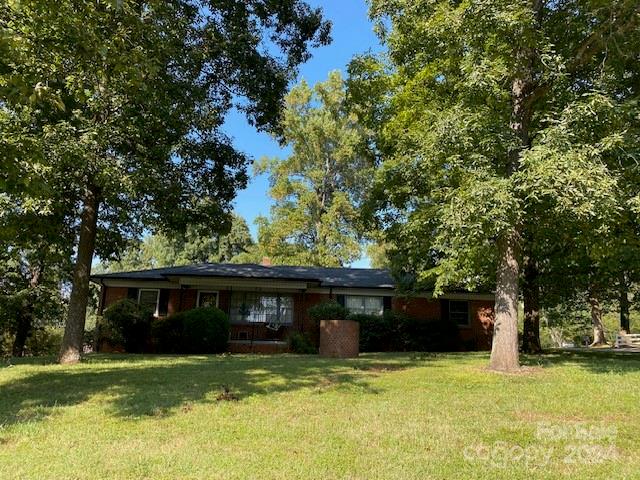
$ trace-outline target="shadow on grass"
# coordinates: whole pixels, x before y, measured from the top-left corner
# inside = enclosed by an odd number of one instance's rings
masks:
[[[91,355],[80,365],[72,367],[49,366],[41,367],[33,373],[3,384],[0,388],[0,426],[40,420],[50,415],[55,407],[80,405],[98,394],[115,416],[132,418],[150,416],[167,416],[178,412],[183,407],[198,403],[215,403],[229,399],[242,400],[255,395],[266,395],[312,387],[319,393],[332,389],[340,390],[345,389],[364,394],[375,394],[380,391],[371,385],[371,380],[385,372],[414,367],[422,366],[429,357],[406,355],[402,357],[379,355],[350,360],[325,359],[314,356],[175,356]]]
[[[618,352],[607,350],[586,350],[584,351],[555,351],[549,352],[539,355],[528,355],[522,356],[522,365],[549,367],[573,364],[590,372],[598,374],[607,373],[628,374],[640,372],[640,353]]]

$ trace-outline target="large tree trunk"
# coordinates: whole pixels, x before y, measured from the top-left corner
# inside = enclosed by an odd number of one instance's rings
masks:
[[[517,371],[520,367],[518,353],[518,337],[517,318],[519,265],[518,256],[518,232],[514,229],[506,232],[497,241],[499,260],[495,298],[495,320],[494,324],[492,348],[489,368],[498,371]]]
[[[599,295],[597,288],[593,287],[589,291],[589,302],[591,310],[591,314],[593,331],[593,341],[590,346],[598,346],[607,344],[606,340],[603,322],[602,321],[602,310]]]
[[[76,262],[74,266],[72,288],[69,303],[68,314],[61,348],[58,361],[62,364],[76,363],[80,360],[83,344],[83,338],[88,300],[91,266],[95,245],[99,204],[99,189],[91,184],[87,190],[84,200],[81,215],[81,220]]]
[[[34,313],[33,308],[33,298],[35,293],[35,289],[39,286],[41,280],[42,270],[41,265],[35,265],[31,272],[31,277],[29,281],[30,294],[23,304],[21,314],[18,320],[16,335],[12,347],[12,355],[15,357],[22,357],[25,353],[26,342],[31,332],[33,325],[33,317]]]
[[[622,272],[620,280],[619,297],[620,319],[620,330],[625,333],[630,333],[630,312],[629,291],[629,287],[627,281],[626,275]]]
[[[522,349],[524,353],[537,354],[542,352],[540,340],[540,318],[539,297],[540,293],[538,279],[538,272],[537,265],[534,259],[530,255],[525,259],[524,272],[523,297],[524,303],[524,315],[523,338]]]
[[[495,318],[491,356],[489,369],[502,371],[519,371],[517,306],[518,302],[519,250],[520,237],[518,223],[501,233],[497,242],[498,252],[498,264],[495,309]],[[529,129],[531,118],[531,104],[528,96],[532,94],[532,74],[535,52],[527,48],[520,48],[514,53],[521,68],[519,73],[511,82],[511,109],[510,129],[519,142],[519,146],[509,151],[506,168],[506,176],[511,178],[520,168],[522,151],[530,147]],[[542,6],[540,0],[534,0],[532,5],[538,15]]]

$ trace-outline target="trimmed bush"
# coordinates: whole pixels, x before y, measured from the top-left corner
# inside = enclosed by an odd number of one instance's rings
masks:
[[[317,349],[313,343],[310,339],[308,335],[298,332],[292,332],[289,337],[289,345],[290,349],[293,353],[302,354],[313,354],[317,353]]]
[[[183,335],[184,311],[167,317],[155,319],[152,323],[152,340],[155,352],[160,353],[181,353],[183,346]]]
[[[360,326],[360,352],[366,352],[399,351],[404,350],[403,346],[400,328],[402,324],[399,320],[398,316],[392,312],[386,312],[381,316],[377,315],[357,314],[349,315],[349,319],[359,322]]]
[[[220,353],[227,350],[229,331],[229,321],[227,315],[216,307],[206,307],[198,308],[178,313],[166,318],[155,321],[152,329],[156,350],[160,353]]]
[[[322,320],[339,320],[346,319],[349,313],[346,308],[335,301],[332,300],[320,303],[309,308],[308,313],[310,318],[317,321]]]
[[[433,319],[418,319],[410,317],[404,317],[401,327],[403,346],[405,351],[422,351],[437,352],[456,351],[460,349],[457,325],[449,320]]]
[[[429,351],[433,352],[456,351],[460,349],[457,325],[451,321],[436,319],[418,319],[394,312],[389,311],[380,316],[374,315],[354,314],[347,318],[360,322],[360,351],[365,352],[394,351]]]
[[[229,335],[229,321],[227,315],[222,311],[214,307],[209,307],[205,308],[199,308],[185,312],[184,323],[184,333],[183,340],[185,353],[220,353],[227,350]]]
[[[125,299],[114,303],[105,310],[102,319],[97,322],[96,329],[96,342],[99,347],[103,342],[108,342],[113,347],[121,345],[127,352],[136,353],[144,352],[147,348],[151,330],[152,313],[148,308],[144,307],[129,299]]]

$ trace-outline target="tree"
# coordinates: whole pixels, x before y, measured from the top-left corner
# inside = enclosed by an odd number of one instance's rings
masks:
[[[301,265],[342,266],[359,258],[361,252],[358,231],[358,207],[371,170],[371,159],[367,151],[367,133],[357,122],[346,106],[344,81],[338,71],[330,73],[328,80],[311,87],[304,81],[287,94],[282,122],[282,142],[292,148],[291,156],[284,158],[264,159],[256,165],[256,173],[269,172],[271,185],[270,194],[275,200],[270,219],[259,218],[259,250],[276,263]]]
[[[9,173],[8,188],[21,181],[28,185],[32,172],[45,172],[45,181],[62,178],[68,186],[67,200],[73,203],[72,217],[78,232],[67,321],[60,356],[60,363],[78,362],[81,351],[93,251],[104,258],[122,249],[128,239],[138,237],[145,228],[173,231],[183,231],[187,225],[218,225],[224,230],[235,191],[246,183],[246,157],[234,149],[220,128],[226,113],[236,102],[258,129],[276,129],[280,103],[295,67],[307,58],[308,45],[328,42],[328,24],[322,20],[320,10],[312,10],[302,1],[265,2],[260,0],[242,2],[182,1],[107,1],[85,2],[36,0],[6,3],[2,6],[3,54],[0,64],[0,97],[3,110],[0,135],[13,154],[1,160]]]
[[[148,235],[140,242],[134,242],[117,261],[107,261],[100,267],[106,271],[127,271],[202,263],[234,263],[239,256],[250,251],[254,245],[247,223],[242,217],[235,214],[232,217],[231,230],[225,234],[218,234],[208,228],[203,233],[192,227],[185,232],[168,236],[161,233]]]
[[[66,271],[60,270],[56,264],[51,262],[52,252],[43,249],[26,251],[13,249],[0,252],[0,334],[5,332],[13,337],[11,355],[18,357],[24,356],[27,341],[36,329],[49,325],[59,326],[65,307],[61,284],[66,278]]]
[[[491,0],[472,2],[374,0],[370,9],[388,49],[388,60],[366,56],[355,60],[351,66],[350,94],[360,106],[363,123],[376,128],[376,145],[384,161],[376,179],[378,218],[392,236],[405,239],[407,230],[422,244],[409,244],[410,257],[429,259],[417,273],[418,280],[436,278],[436,294],[452,282],[474,286],[483,266],[495,264],[495,320],[490,369],[513,372],[519,368],[517,319],[524,230],[530,208],[542,197],[552,199],[558,212],[586,220],[599,215],[600,201],[609,206],[616,188],[616,175],[606,165],[606,157],[620,145],[610,140],[623,138],[622,129],[602,143],[575,142],[568,127],[595,94],[624,109],[628,100],[617,95],[629,75],[636,79],[636,52],[640,41],[637,25],[639,7],[637,2],[623,1],[549,2],[542,0],[510,2]]]
[[[60,325],[66,307],[63,295],[63,285],[69,278],[74,232],[68,214],[72,206],[66,202],[64,181],[55,187],[57,198],[50,193],[44,196],[39,172],[32,172],[28,182],[15,189],[6,188],[1,195],[6,201],[0,210],[0,331],[8,332],[13,337],[12,356],[24,356],[27,339],[39,328],[48,325]],[[25,192],[30,190],[30,195]]]

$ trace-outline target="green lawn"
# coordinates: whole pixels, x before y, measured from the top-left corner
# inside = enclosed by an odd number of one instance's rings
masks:
[[[457,354],[435,355],[387,354],[366,355],[356,360],[327,360],[312,356],[90,356],[85,363],[72,367],[44,365],[42,358],[0,368],[0,479],[87,478],[131,479],[222,478],[414,479],[441,478],[531,479],[536,478],[640,478],[640,356],[597,354],[561,354],[525,359],[533,368],[526,375],[508,376],[485,372],[486,354]]]

